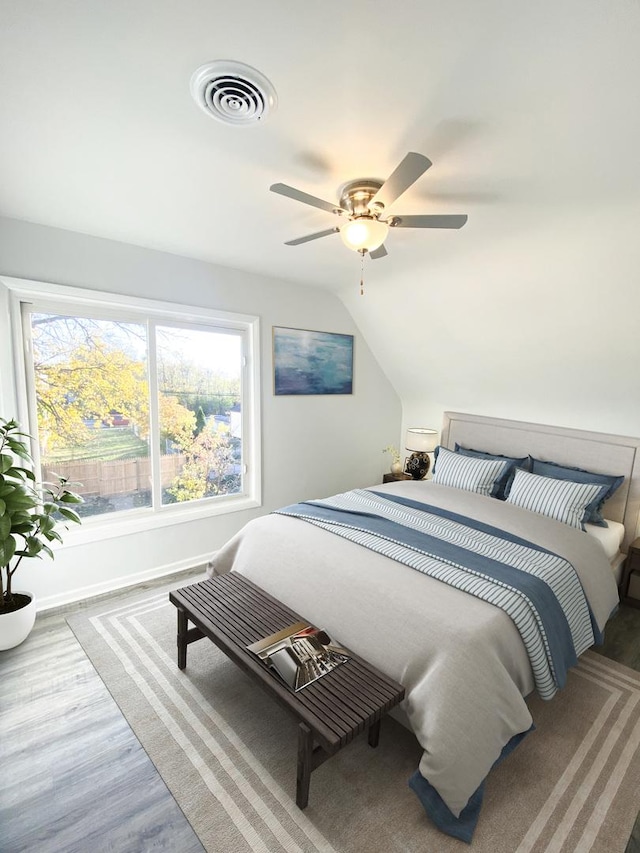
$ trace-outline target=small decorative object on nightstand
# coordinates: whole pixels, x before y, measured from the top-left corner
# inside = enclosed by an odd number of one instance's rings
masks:
[[[622,603],[640,608],[640,537],[633,541],[629,547],[628,554],[625,564],[622,583],[620,589]]]
[[[390,468],[391,474],[402,474],[403,468],[399,451],[392,445],[383,448],[383,453],[389,453],[391,457],[392,461]]]
[[[412,451],[411,456],[406,459],[405,464],[405,472],[410,475],[413,479],[419,480],[424,479],[430,468],[430,459],[428,454],[434,451],[438,442],[438,433],[436,430],[421,428],[409,428],[407,431],[405,445],[406,449]]]

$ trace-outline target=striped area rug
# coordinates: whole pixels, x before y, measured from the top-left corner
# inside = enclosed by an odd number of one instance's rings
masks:
[[[312,773],[309,807],[303,812],[295,806],[296,723],[206,639],[189,646],[187,670],[179,672],[175,656],[176,612],[165,590],[69,617],[67,621],[208,852],[225,853],[443,853],[468,849],[464,844],[441,834],[430,823],[406,783],[422,753],[413,736],[392,718],[384,719],[379,748],[371,750],[362,736]],[[488,779],[484,808],[471,848],[479,853],[623,853],[640,807],[640,674],[589,651],[570,674],[567,687],[549,703],[533,698],[530,703],[537,729]]]

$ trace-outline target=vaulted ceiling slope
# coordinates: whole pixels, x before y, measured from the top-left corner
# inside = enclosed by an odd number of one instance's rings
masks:
[[[545,379],[561,363],[568,365],[552,392],[551,412],[560,415],[578,389],[583,410],[594,382],[606,396],[601,412],[609,411],[629,390],[629,352],[634,343],[631,317],[638,317],[638,223],[640,208],[640,112],[636,106],[640,64],[640,7],[636,1],[421,0],[302,3],[292,0],[239,2],[151,0],[62,0],[0,0],[0,211],[2,215],[109,238],[339,291],[411,411],[412,395],[429,396],[434,407],[472,405],[486,375],[503,376],[482,389],[486,400],[523,399],[517,415],[527,416],[531,390],[543,400]],[[291,248],[285,241],[335,225],[332,215],[268,191],[278,181],[332,201],[343,183],[361,177],[385,179],[408,151],[424,153],[434,164],[392,207],[390,213],[468,213],[468,222],[461,231],[394,229],[387,240],[388,257],[365,263],[365,298],[358,297],[359,256],[345,248],[337,235]],[[239,60],[266,74],[278,93],[278,108],[255,127],[233,128],[207,117],[188,92],[191,75],[201,64],[214,59]],[[424,363],[447,367],[447,380],[424,376]]]

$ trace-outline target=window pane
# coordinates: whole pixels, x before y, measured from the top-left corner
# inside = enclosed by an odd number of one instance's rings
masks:
[[[156,330],[162,488],[162,503],[167,504],[240,493],[242,489],[241,380],[242,352],[242,338],[237,333],[158,326]]]
[[[47,480],[52,471],[80,484],[74,488],[86,499],[78,509],[80,515],[89,516],[151,505],[149,442],[149,409],[146,330],[144,325],[55,314],[31,313],[31,326],[40,454],[43,479]]]

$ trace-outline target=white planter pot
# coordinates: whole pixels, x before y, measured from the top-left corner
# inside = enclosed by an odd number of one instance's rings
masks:
[[[29,604],[22,608],[13,612],[0,614],[0,650],[5,650],[13,648],[23,642],[27,637],[31,631],[34,625],[36,616],[36,607],[35,596],[31,593],[19,590],[14,592],[29,596],[31,600]]]

